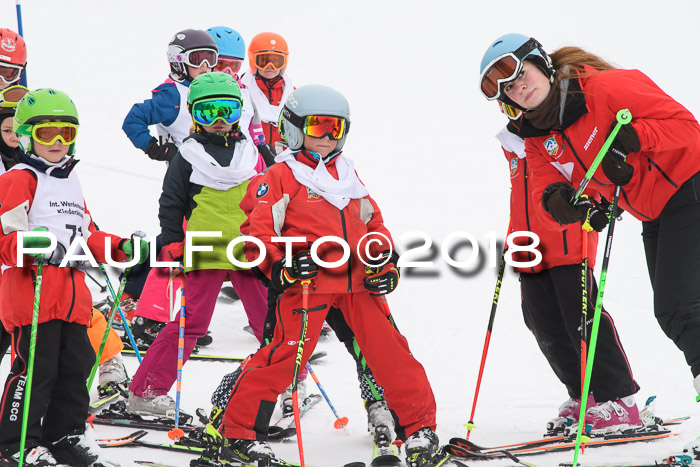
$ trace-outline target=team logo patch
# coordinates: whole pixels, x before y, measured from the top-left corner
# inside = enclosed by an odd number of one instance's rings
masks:
[[[518,158],[516,157],[510,160],[510,172],[511,176],[515,175],[518,165]]]
[[[550,155],[555,156],[559,150],[559,146],[555,138],[553,136],[549,138],[544,142],[544,146],[547,151]]]
[[[320,197],[321,196],[314,192],[309,188],[307,187],[306,186],[308,198],[315,199],[319,199]]]
[[[14,39],[10,38],[4,38],[0,43],[0,48],[5,51],[10,53],[15,51],[16,47],[16,42]]]
[[[266,195],[269,190],[269,185],[266,183],[261,183],[258,188],[256,192],[256,198],[260,198]]]

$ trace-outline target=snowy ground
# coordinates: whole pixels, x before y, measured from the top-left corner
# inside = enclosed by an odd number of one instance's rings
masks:
[[[495,281],[494,254],[488,254],[489,234],[502,238],[507,225],[508,188],[507,167],[494,135],[506,121],[478,92],[478,64],[487,45],[502,33],[519,32],[537,37],[548,51],[564,45],[580,45],[625,68],[640,68],[696,115],[700,115],[700,96],[695,85],[700,68],[694,53],[700,38],[696,24],[700,9],[696,0],[646,1],[532,2],[384,1],[337,2],[316,0],[249,2],[122,1],[34,0],[23,3],[24,31],[29,47],[29,87],[54,87],[68,92],[76,102],[82,119],[78,143],[79,171],[89,208],[102,229],[123,235],[142,229],[150,236],[158,234],[157,203],[165,167],[133,148],[119,128],[132,103],[143,100],[166,76],[165,48],[172,35],[181,28],[226,25],[236,28],[247,40],[260,31],[279,31],[292,48],[288,72],[298,84],[320,83],[338,88],[348,96],[354,118],[345,153],[355,160],[358,172],[382,208],[386,223],[397,239],[411,231],[424,231],[439,247],[450,232],[467,231],[479,239],[484,266],[460,277],[438,257],[433,277],[402,276],[401,287],[388,298],[395,318],[428,373],[438,404],[438,433],[442,440],[465,435]],[[659,416],[692,415],[693,419],[674,430],[680,435],[665,441],[589,451],[580,459],[584,463],[650,460],[675,451],[700,434],[700,413],[684,359],[655,323],[638,222],[627,215],[617,227],[604,304],[614,317],[641,390],[637,402],[656,394]],[[486,445],[513,442],[539,435],[566,395],[522,322],[516,277],[508,272],[504,282],[476,415],[477,428],[471,440]],[[318,346],[330,354],[314,368],[339,412],[351,419],[346,431],[332,429],[333,415],[322,403],[302,420],[305,452],[309,465],[328,467],[369,458],[370,446],[353,363],[342,346],[332,339]],[[220,301],[214,316],[212,353],[244,355],[256,349],[256,340],[241,329],[246,323],[241,305]],[[192,413],[197,407],[210,408],[209,397],[222,375],[234,369],[233,364],[191,362],[184,367],[183,408]],[[109,452],[125,466],[137,459],[157,459],[172,465],[186,465],[190,456],[143,449],[122,449]],[[13,1],[1,0],[0,27],[16,28]],[[552,465],[573,460],[569,453],[526,459],[539,465]],[[298,460],[296,443],[274,444],[274,451],[283,459]],[[99,437],[126,434],[126,429],[97,427]],[[6,358],[0,367],[3,381],[9,368]],[[148,440],[166,440],[166,434],[152,433]],[[127,368],[133,375],[137,361],[128,359]],[[510,461],[491,461],[489,465],[513,465]]]

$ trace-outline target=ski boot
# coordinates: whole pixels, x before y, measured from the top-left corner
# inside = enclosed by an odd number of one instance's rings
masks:
[[[264,441],[260,441],[244,439],[234,439],[224,438],[219,457],[220,461],[224,463],[233,463],[237,462],[243,464],[249,464],[254,463],[260,465],[269,465],[274,458],[274,454],[269,445]]]
[[[415,432],[408,437],[404,445],[406,456],[406,463],[407,467],[431,467],[435,465],[437,456],[439,449],[439,442],[437,434],[430,427],[424,427]]]

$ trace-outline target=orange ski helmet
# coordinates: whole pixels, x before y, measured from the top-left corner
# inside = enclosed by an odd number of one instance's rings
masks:
[[[288,46],[286,41],[280,34],[269,32],[262,32],[253,37],[249,45],[248,50],[249,61],[251,72],[255,74],[257,69],[264,68],[267,64],[261,67],[255,64],[264,56],[273,57],[278,57],[279,61],[271,61],[272,65],[275,69],[280,70],[280,75],[283,75],[287,64],[287,59],[289,52]]]

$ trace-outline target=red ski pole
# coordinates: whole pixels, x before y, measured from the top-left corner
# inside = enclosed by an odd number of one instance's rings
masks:
[[[302,323],[300,335],[297,348],[297,354],[295,359],[295,363],[292,390],[293,408],[300,460],[301,467],[305,467],[300,419],[298,392],[298,380],[301,369],[301,364],[303,355],[304,343],[306,336],[308,321],[308,297],[310,280],[302,280]]]

